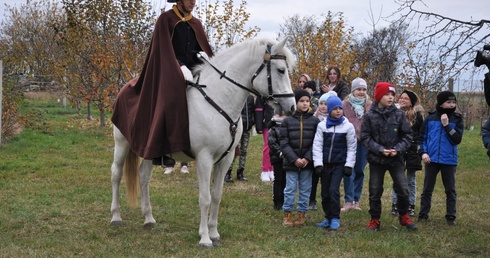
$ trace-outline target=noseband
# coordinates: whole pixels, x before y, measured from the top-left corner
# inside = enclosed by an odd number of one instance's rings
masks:
[[[274,100],[274,98],[290,97],[294,97],[294,94],[273,94],[272,87],[271,66],[271,60],[273,59],[277,59],[286,60],[286,56],[284,55],[271,55],[271,45],[267,45],[266,51],[264,55],[264,59],[263,62],[254,74],[251,79],[252,86],[254,80],[266,65],[267,65],[267,69],[268,91],[268,96],[256,95],[260,96],[264,99],[269,100]]]

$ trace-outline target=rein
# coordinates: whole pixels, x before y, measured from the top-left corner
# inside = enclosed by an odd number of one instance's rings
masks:
[[[272,45],[267,45],[267,47],[264,55],[264,59],[262,63],[252,77],[251,80],[252,86],[254,80],[263,69],[267,65],[268,96],[264,96],[260,94],[257,90],[248,88],[244,86],[227,76],[226,75],[226,71],[222,72],[205,58],[201,58],[207,63],[220,75],[220,79],[224,78],[231,83],[236,86],[266,100],[274,100],[274,98],[294,97],[294,94],[274,94],[272,90],[271,65],[271,60],[274,59],[286,60],[286,56],[282,55],[271,55],[271,49]],[[230,133],[232,137],[232,140],[226,151],[224,152],[215,164],[222,160],[226,156],[228,155],[235,140],[238,122],[240,121],[240,115],[236,122],[233,121],[228,114],[205,93],[203,89],[207,85],[199,85],[199,76],[196,83],[187,81],[187,85],[198,89],[205,99],[209,103],[230,123]]]

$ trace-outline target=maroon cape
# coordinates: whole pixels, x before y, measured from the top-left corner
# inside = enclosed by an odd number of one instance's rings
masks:
[[[188,112],[186,94],[186,84],[172,46],[172,37],[176,23],[183,22],[172,9],[161,14],[156,23],[154,30],[150,47],[140,76],[131,80],[121,89],[114,104],[112,122],[121,132],[128,141],[131,149],[139,156],[148,159],[159,157],[166,154],[190,149]],[[201,49],[206,52],[208,56],[212,56],[212,52],[201,23],[198,19],[192,17],[188,22],[193,29]]]

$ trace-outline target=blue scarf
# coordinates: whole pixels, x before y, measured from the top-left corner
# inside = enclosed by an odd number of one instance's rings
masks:
[[[326,124],[327,128],[331,128],[330,127],[342,124],[345,118],[344,116],[339,117],[341,118],[335,119],[333,118],[329,115],[328,115],[326,120]]]

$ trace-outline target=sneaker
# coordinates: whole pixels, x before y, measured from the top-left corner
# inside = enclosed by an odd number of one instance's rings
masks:
[[[269,171],[268,174],[270,181],[274,181],[275,180],[274,173],[273,171]]]
[[[354,206],[353,202],[345,202],[345,203],[343,207],[342,209],[341,207],[341,211],[344,212],[350,210],[354,208]]]
[[[419,214],[417,222],[418,220],[418,222],[427,221],[429,217],[429,216],[425,214]]]
[[[270,182],[269,172],[262,172],[261,175],[261,180],[264,182]]]
[[[316,205],[316,202],[314,201],[312,202],[310,202],[308,209],[311,210],[317,210],[318,209]]]
[[[331,220],[330,229],[333,230],[338,230],[340,227],[340,219],[338,218],[332,218]]]
[[[380,221],[376,219],[371,219],[371,220],[368,224],[367,228],[364,230],[371,231],[378,231],[380,228]]]
[[[414,205],[410,205],[409,208],[408,213],[410,217],[414,217],[415,215],[415,207]]]
[[[292,216],[291,212],[284,212],[283,225],[283,226],[288,227],[292,227],[294,225],[292,220]]]
[[[330,226],[330,221],[327,219],[325,219],[325,220],[321,222],[316,224],[317,227],[324,228],[329,228]]]
[[[355,202],[353,203],[354,205],[353,209],[356,210],[361,211],[362,210],[359,205],[359,202]]]
[[[224,182],[225,181],[227,183],[234,183],[234,182],[231,176],[231,173],[227,173],[225,176]]]
[[[403,214],[405,215],[399,216],[399,221],[401,225],[406,227],[408,231],[414,231],[418,229],[417,225],[411,221],[411,219],[409,215],[407,214]]]
[[[283,203],[278,202],[274,202],[274,209],[277,210],[281,210],[283,205]]]
[[[396,204],[392,204],[391,215],[393,216],[397,216],[399,215],[398,212]]]
[[[306,213],[304,212],[299,212],[296,221],[294,221],[294,225],[297,226],[301,226],[305,224],[306,220]]]
[[[453,226],[457,223],[455,221],[456,217],[454,216],[446,216],[447,223],[449,226]]]
[[[172,174],[174,170],[174,168],[172,167],[165,167],[164,174]]]
[[[185,174],[189,174],[189,170],[187,166],[182,166],[180,170],[181,173]]]

